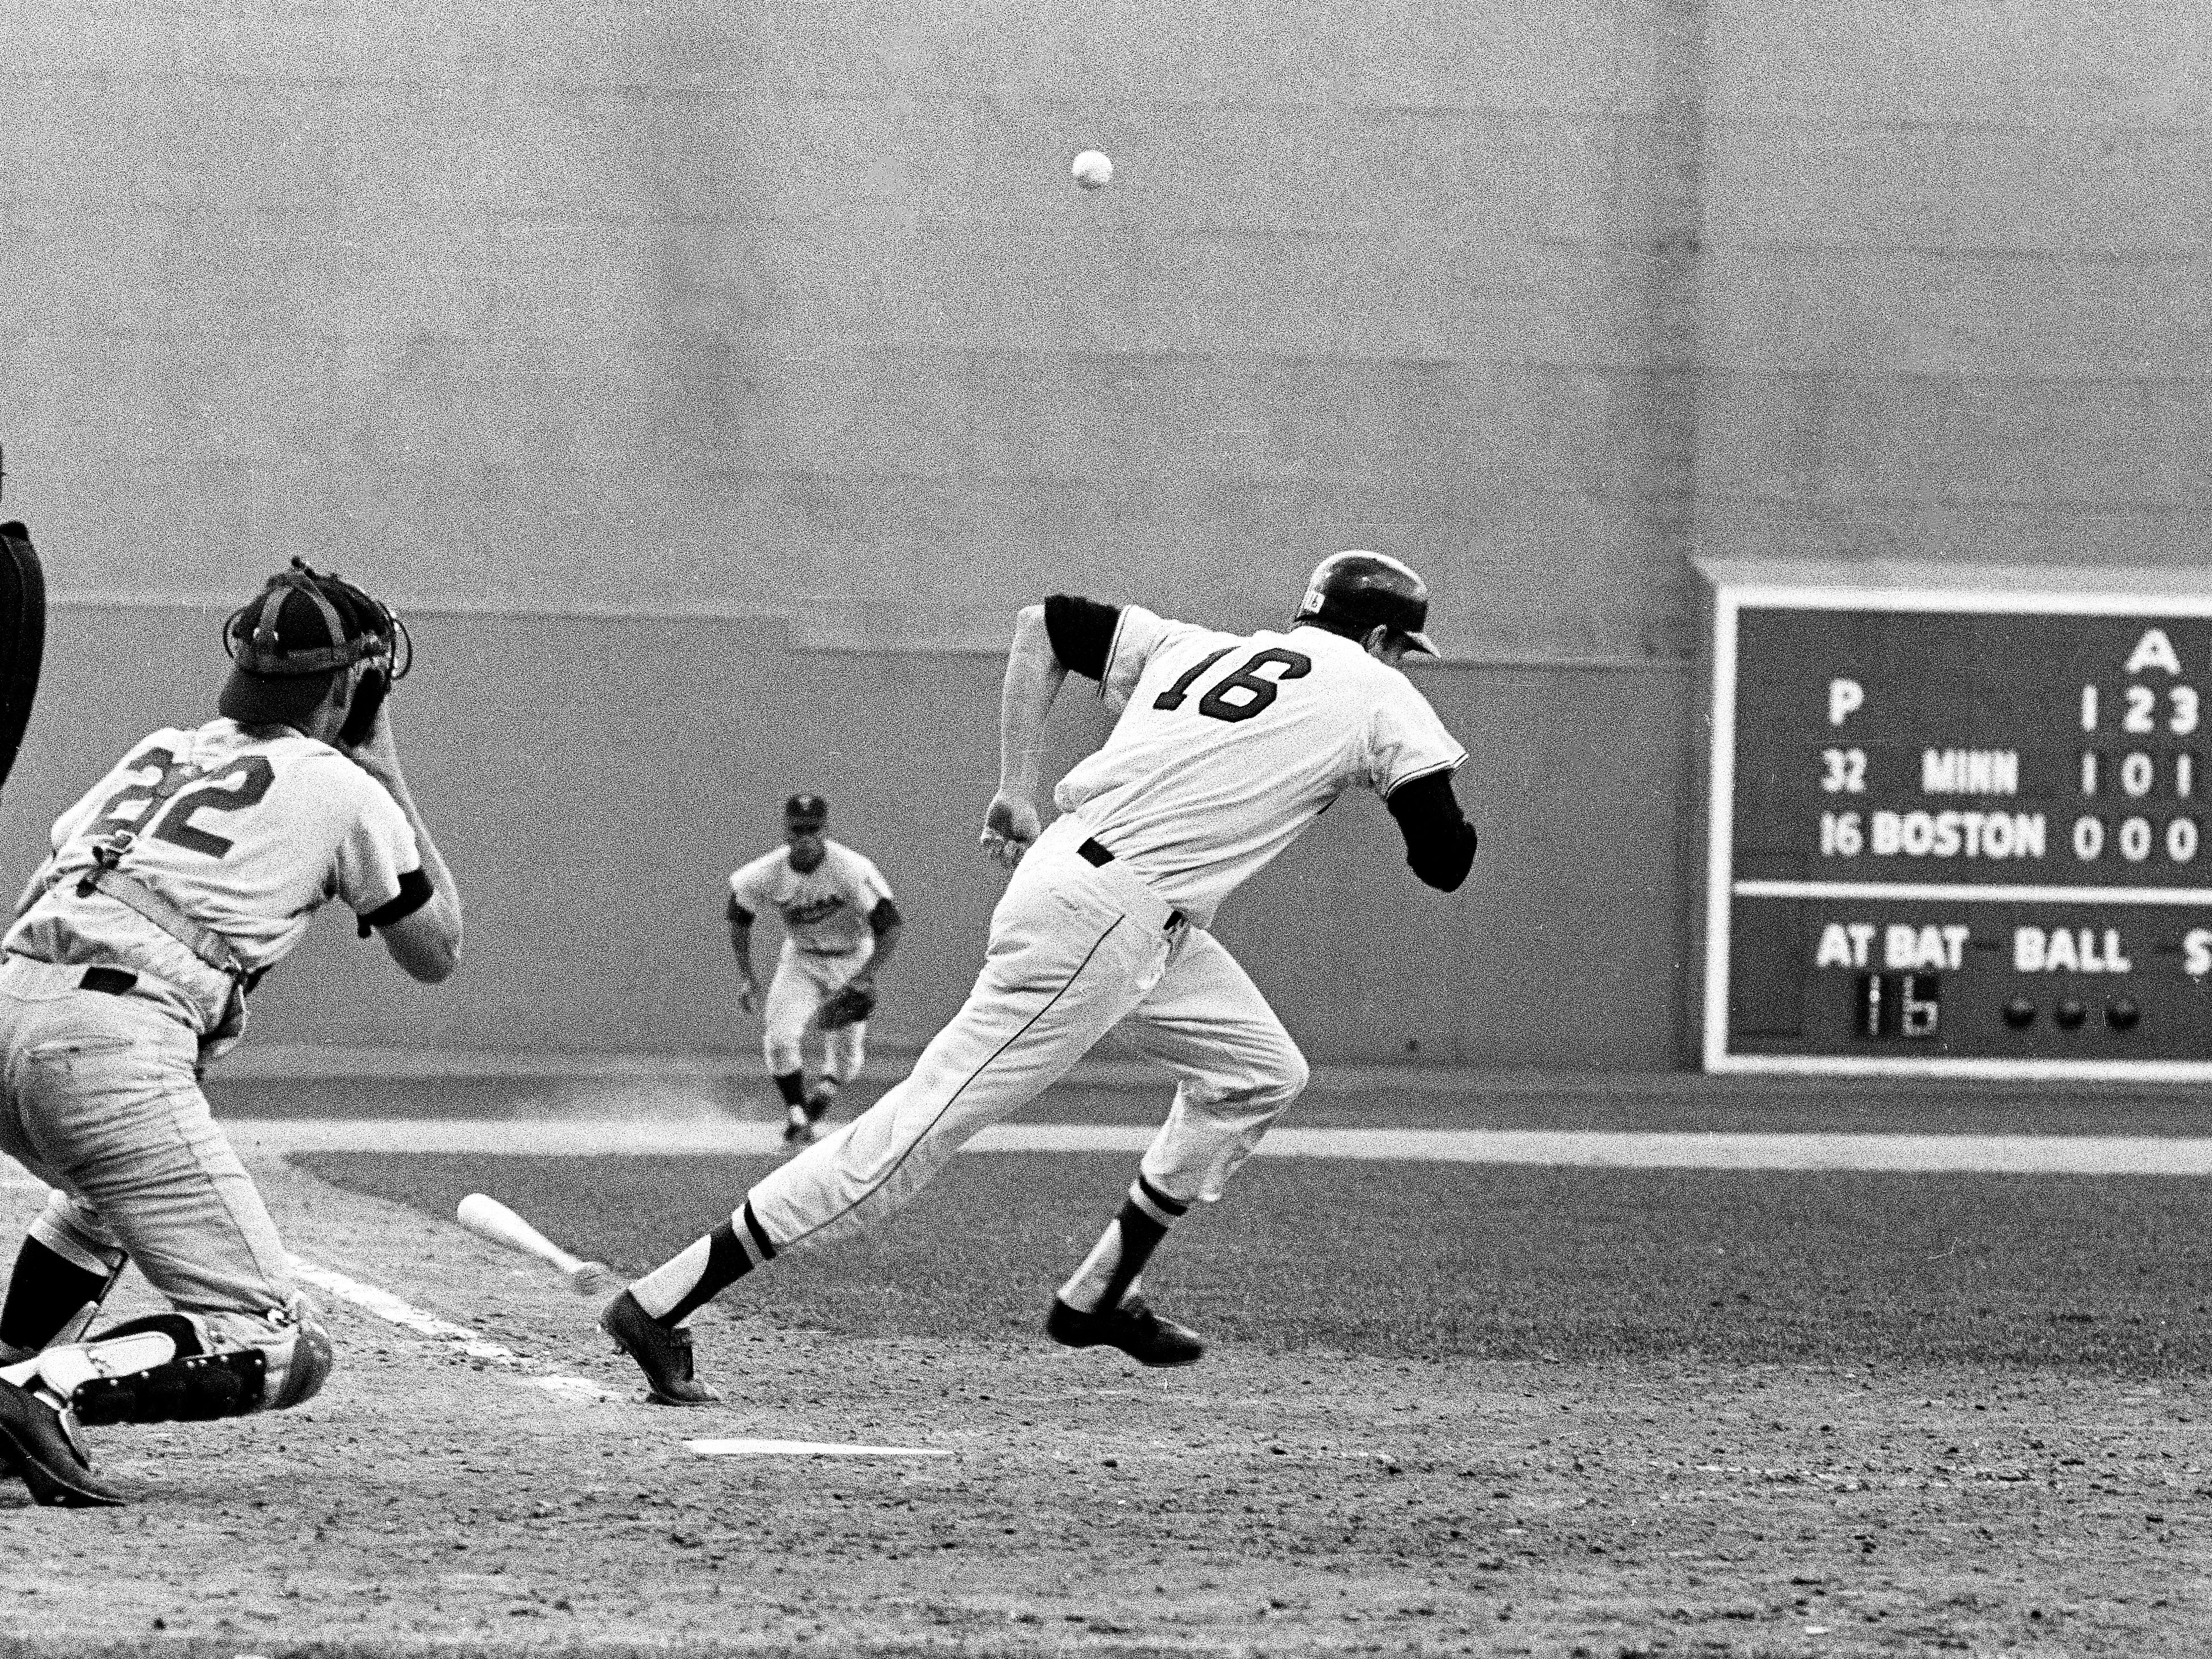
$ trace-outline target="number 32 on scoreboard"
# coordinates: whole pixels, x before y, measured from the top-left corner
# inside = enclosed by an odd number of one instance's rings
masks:
[[[1823,769],[1820,787],[1827,793],[1863,793],[1867,788],[1867,755],[1862,748],[1825,747],[1820,750]]]

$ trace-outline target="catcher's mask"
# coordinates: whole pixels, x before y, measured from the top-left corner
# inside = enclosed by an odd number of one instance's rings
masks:
[[[403,622],[391,609],[337,574],[317,572],[304,559],[294,557],[290,568],[270,578],[259,595],[230,615],[224,624],[224,646],[234,666],[219,700],[220,713],[243,724],[301,725],[323,701],[334,680],[362,661],[372,665],[355,692],[355,714],[341,739],[356,743],[363,738],[386,690],[412,668],[411,639]]]
[[[1357,550],[1336,553],[1321,562],[1312,573],[1293,624],[1310,623],[1352,639],[1361,639],[1378,623],[1406,639],[1409,649],[1433,655],[1440,653],[1425,631],[1429,595],[1425,582],[1409,565],[1387,555]]]

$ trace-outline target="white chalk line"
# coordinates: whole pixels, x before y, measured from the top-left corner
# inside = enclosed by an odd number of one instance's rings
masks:
[[[1258,1157],[1623,1168],[2212,1176],[2212,1137],[1844,1133],[1770,1133],[1303,1128],[1289,1126],[1270,1133],[1258,1148]],[[682,1119],[658,1121],[629,1117],[554,1121],[477,1119],[244,1119],[226,1125],[235,1143],[281,1153],[352,1151],[607,1157],[628,1155],[782,1155],[781,1127],[772,1122]],[[1157,1133],[1151,1127],[1068,1124],[1002,1124],[983,1130],[963,1151],[974,1152],[1143,1152]]]
[[[470,1329],[422,1310],[392,1292],[312,1262],[295,1254],[289,1258],[295,1276],[386,1322],[454,1346],[471,1358],[515,1370],[531,1363],[510,1347],[483,1338]],[[948,1449],[751,1438],[686,1439],[686,1449],[700,1455],[784,1455],[929,1457],[951,1456]],[[591,1402],[626,1401],[629,1396],[581,1376],[536,1375],[514,1377],[516,1382],[541,1389],[559,1398]]]
[[[448,1345],[467,1358],[510,1371],[530,1371],[533,1363],[508,1346],[483,1337],[474,1331],[419,1310],[392,1292],[322,1267],[295,1253],[287,1253],[290,1271],[299,1279],[393,1325]],[[518,1385],[538,1389],[557,1398],[584,1401],[623,1401],[630,1396],[586,1378],[566,1375],[526,1374],[511,1377]],[[49,1185],[9,1161],[0,1172],[0,1190],[50,1192]]]
[[[841,1443],[828,1443],[750,1438],[707,1438],[684,1440],[685,1449],[702,1456],[740,1455],[887,1456],[895,1457],[951,1457],[951,1452],[946,1449],[881,1446]]]
[[[289,1260],[296,1277],[389,1322],[454,1346],[471,1358],[509,1368],[524,1368],[531,1362],[504,1345],[482,1338],[470,1329],[422,1310],[392,1292],[311,1262],[294,1253]],[[949,1449],[752,1438],[686,1439],[684,1447],[699,1455],[776,1455],[936,1457],[952,1455]],[[593,1402],[625,1401],[629,1396],[586,1378],[560,1375],[518,1376],[514,1381],[540,1389],[559,1398]]]
[[[421,1310],[392,1292],[288,1252],[289,1269],[296,1279],[387,1322],[450,1346],[471,1359],[513,1371],[527,1371],[533,1363],[509,1346],[483,1337],[470,1328]],[[701,1455],[757,1455],[933,1457],[951,1455],[949,1451],[934,1449],[758,1439],[696,1439],[684,1442],[688,1449]],[[565,1400],[586,1402],[625,1401],[629,1395],[586,1378],[565,1374],[515,1376],[510,1380]],[[11,1171],[0,1186],[49,1190],[46,1183],[19,1171]]]
[[[512,1370],[525,1370],[532,1363],[505,1345],[481,1337],[476,1332],[417,1309],[393,1293],[322,1267],[293,1253],[289,1259],[294,1276],[386,1322],[447,1344],[471,1358]],[[538,1388],[562,1399],[621,1401],[628,1396],[588,1379],[568,1376],[529,1375],[513,1379],[522,1385]]]

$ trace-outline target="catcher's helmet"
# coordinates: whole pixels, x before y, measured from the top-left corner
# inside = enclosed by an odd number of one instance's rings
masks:
[[[1440,654],[1425,629],[1429,593],[1425,581],[1409,565],[1387,555],[1357,550],[1340,552],[1322,560],[1312,574],[1293,623],[1310,623],[1357,639],[1379,623],[1407,640],[1410,649],[1432,655]]]
[[[364,660],[374,662],[390,682],[404,677],[411,665],[411,641],[404,624],[390,609],[340,576],[318,572],[296,556],[288,569],[270,578],[259,595],[230,615],[224,625],[224,646],[234,666],[218,702],[222,714],[246,723],[298,723],[322,701],[332,677]]]

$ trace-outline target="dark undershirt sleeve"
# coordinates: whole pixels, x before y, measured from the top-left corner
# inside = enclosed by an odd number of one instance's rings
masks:
[[[426,872],[419,867],[401,873],[398,895],[382,906],[359,917],[361,936],[366,939],[373,929],[387,927],[411,915],[427,904],[434,894],[433,885]]]
[[[729,921],[739,925],[750,926],[755,919],[754,913],[739,902],[733,893],[729,899],[726,907],[726,915]]]
[[[1456,800],[1449,772],[1436,772],[1407,781],[1388,796],[1386,803],[1399,825],[1406,844],[1407,865],[1424,883],[1445,892],[1457,890],[1470,872],[1477,842],[1476,830],[1466,820]]]
[[[873,933],[878,936],[902,924],[902,917],[895,903],[888,897],[878,902],[868,917],[870,926]]]
[[[1119,607],[1075,596],[1054,594],[1045,600],[1045,617],[1048,637],[1056,658],[1069,672],[1103,682],[1120,613]]]

